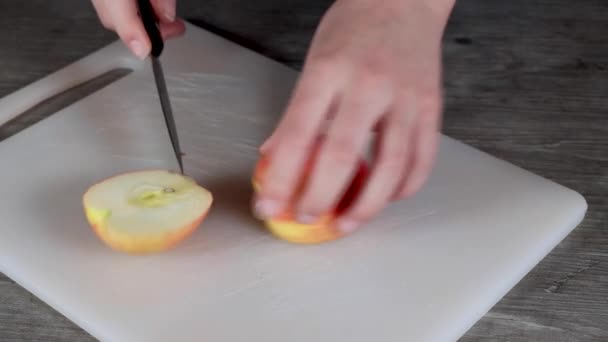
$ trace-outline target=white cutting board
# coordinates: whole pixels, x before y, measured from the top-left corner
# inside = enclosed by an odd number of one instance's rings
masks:
[[[415,198],[394,204],[361,231],[341,241],[312,246],[292,245],[269,236],[249,214],[250,178],[259,145],[271,131],[289,95],[297,72],[198,28],[188,24],[186,36],[168,43],[162,58],[184,151],[186,171],[215,193],[216,201],[210,216],[191,238],[170,252],[151,256],[130,256],[111,251],[97,239],[85,221],[80,200],[87,187],[98,180],[128,170],[156,167],[177,168],[160,111],[149,63],[133,59],[119,41],[1,100],[0,123],[5,121],[40,100],[109,68],[127,66],[135,72],[0,143],[0,178],[4,180],[0,202],[0,270],[102,341],[146,342],[163,341],[367,342],[372,341],[454,341],[464,333],[582,220],[587,208],[585,200],[577,193],[451,139],[442,136],[439,160],[426,187]]]

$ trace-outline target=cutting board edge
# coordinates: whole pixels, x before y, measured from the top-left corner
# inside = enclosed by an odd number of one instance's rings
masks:
[[[114,69],[124,68],[134,71],[142,67],[142,63],[132,56],[120,41],[114,41],[62,68],[40,78],[0,98],[0,126],[13,119],[37,104],[64,91],[90,80]]]

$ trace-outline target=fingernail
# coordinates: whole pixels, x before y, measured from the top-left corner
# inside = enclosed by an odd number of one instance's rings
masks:
[[[175,12],[175,8],[171,6],[168,6],[168,7],[164,9],[163,14],[165,17],[169,22],[173,22],[175,19],[176,14]]]
[[[353,232],[357,227],[358,226],[358,222],[351,220],[347,219],[343,219],[338,222],[338,229],[342,232],[346,234]]]
[[[316,221],[316,217],[314,215],[304,214],[299,214],[297,218],[298,222],[304,224],[311,224],[315,222]]]
[[[146,53],[144,45],[139,41],[137,40],[133,40],[129,42],[129,46],[132,51],[138,58],[143,59],[147,56],[145,56]]]
[[[177,1],[174,0],[170,1],[165,1],[165,5],[163,9],[163,14],[165,17],[169,22],[173,22],[175,20],[176,14],[176,2]]]
[[[267,199],[259,199],[255,201],[254,209],[256,216],[260,219],[267,219],[278,215],[279,209],[280,209],[278,201]]]

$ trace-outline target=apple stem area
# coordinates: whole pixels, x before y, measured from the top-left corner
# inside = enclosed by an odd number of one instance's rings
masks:
[[[130,202],[135,205],[147,207],[153,207],[162,205],[166,203],[170,199],[165,196],[172,196],[178,193],[177,189],[173,187],[167,186],[160,186],[156,187],[145,186],[147,187],[138,188],[134,190],[134,194],[131,198]]]

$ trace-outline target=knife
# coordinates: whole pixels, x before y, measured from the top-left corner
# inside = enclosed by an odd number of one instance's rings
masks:
[[[162,110],[175,156],[178,162],[181,174],[184,173],[183,169],[182,154],[180,149],[178,136],[166,85],[163,70],[159,58],[164,47],[164,43],[157,24],[157,18],[149,0],[138,0],[138,5],[141,18],[145,29],[149,37],[152,46],[150,56],[153,72]]]

